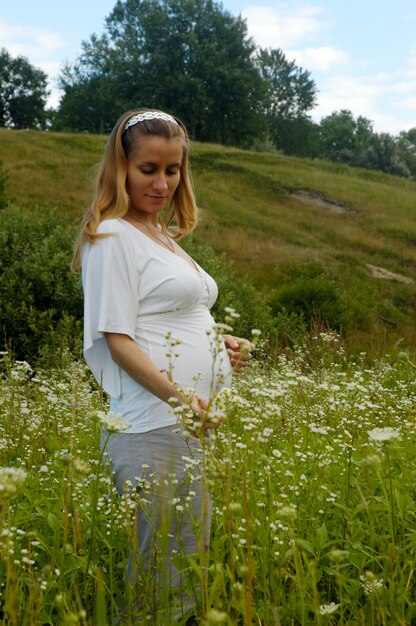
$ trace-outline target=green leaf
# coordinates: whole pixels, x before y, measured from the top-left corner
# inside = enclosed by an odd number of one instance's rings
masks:
[[[56,531],[60,529],[61,523],[60,519],[54,514],[52,512],[48,512],[47,519],[48,523],[52,530]]]
[[[300,538],[296,538],[295,540],[295,544],[297,548],[301,551],[309,552],[311,554],[315,556],[315,550],[312,544],[308,541]]]
[[[322,549],[327,545],[328,541],[328,533],[325,524],[323,523],[321,527],[318,530],[316,534],[318,541],[318,546],[320,550],[324,550]]]

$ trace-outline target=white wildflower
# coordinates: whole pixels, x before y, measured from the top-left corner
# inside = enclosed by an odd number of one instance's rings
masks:
[[[6,497],[13,497],[26,478],[27,474],[22,468],[8,467],[0,467],[0,495],[5,498]]]
[[[97,414],[99,420],[108,433],[114,433],[128,429],[130,427],[130,423],[124,422],[121,415],[110,412],[98,411]]]
[[[221,334],[221,335],[225,333],[232,332],[233,328],[229,325],[225,323],[219,323],[219,322],[214,324],[213,328],[216,333]]]
[[[381,588],[384,587],[384,582],[382,578],[378,579],[375,576],[371,571],[366,571],[365,574],[360,576],[361,585],[362,585],[364,592],[367,596]]]
[[[235,311],[236,310],[230,307],[224,307],[224,310],[228,317],[236,319],[240,318],[240,314]]]
[[[297,516],[297,511],[294,507],[290,506],[284,506],[278,509],[277,508],[276,514],[277,518],[282,521],[286,521],[288,523],[294,522]]]
[[[324,435],[328,435],[328,430],[325,428],[321,426],[317,426],[316,424],[312,423],[309,425],[310,430],[315,433]]]
[[[333,602],[329,604],[320,605],[318,611],[320,615],[330,615],[338,610],[340,604],[337,604]]]
[[[28,556],[23,556],[21,560],[23,564],[31,565],[35,564],[35,562],[34,560],[27,557]]]
[[[75,470],[81,474],[87,475],[91,470],[91,466],[85,461],[81,459],[77,458],[75,458],[73,462],[73,466]]]
[[[380,470],[381,466],[381,460],[379,456],[375,455],[369,455],[363,459],[363,464],[366,466],[375,470]]]
[[[382,428],[376,427],[369,431],[368,432],[368,436],[370,440],[375,443],[381,443],[397,439],[400,439],[400,429],[391,427],[386,427]]]

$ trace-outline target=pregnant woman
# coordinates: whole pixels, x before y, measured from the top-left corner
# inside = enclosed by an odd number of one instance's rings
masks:
[[[128,570],[130,586],[140,594],[133,603],[138,613],[136,623],[141,623],[140,608],[145,604],[140,596],[143,580],[155,571],[156,553],[160,554],[160,530],[168,518],[168,544],[164,556],[163,577],[168,590],[171,618],[185,620],[189,614],[198,614],[199,589],[187,590],[175,555],[187,556],[207,547],[210,525],[210,509],[203,495],[201,473],[201,450],[204,433],[221,425],[222,417],[214,410],[216,398],[221,389],[230,385],[232,368],[239,371],[249,362],[250,354],[241,348],[244,341],[231,336],[219,336],[209,310],[217,298],[217,287],[213,280],[175,241],[192,231],[197,223],[197,210],[188,171],[188,134],[181,120],[160,111],[139,109],[123,113],[111,133],[97,177],[94,199],[84,218],[75,251],[75,263],[81,263],[85,305],[84,326],[84,356],[96,379],[111,397],[110,411],[120,415],[130,426],[121,433],[112,434],[107,444],[117,490],[122,494],[127,490],[144,498],[138,498],[136,528]],[[163,594],[159,563],[153,588]],[[167,504],[173,502],[181,515],[167,513]],[[189,436],[187,425],[193,421],[198,436]],[[169,623],[166,616],[160,618],[164,624]]]

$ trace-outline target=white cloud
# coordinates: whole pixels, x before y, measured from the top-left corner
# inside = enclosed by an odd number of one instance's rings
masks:
[[[319,82],[318,104],[313,113],[314,119],[319,120],[335,111],[346,109],[350,110],[355,117],[363,116],[373,121],[375,132],[388,132],[394,135],[398,134],[401,130],[407,130],[416,126],[416,116],[408,117],[405,113],[404,109],[410,108],[412,112],[416,110],[416,87],[412,91],[413,95],[403,99],[394,101],[392,97],[403,89],[403,83],[399,81],[399,76],[390,74],[368,75],[337,74]]]
[[[414,48],[411,52],[408,61],[407,65],[408,71],[409,72],[411,76],[416,77],[416,48]]]
[[[350,60],[349,56],[345,51],[328,46],[324,46],[320,47],[314,47],[298,50],[289,50],[285,51],[285,54],[288,59],[294,59],[298,65],[310,71],[315,71],[326,72],[338,65],[350,65]]]
[[[47,103],[47,107],[53,109],[58,109],[60,102],[64,92],[61,90],[54,88],[50,89],[50,94]]]
[[[247,20],[248,33],[260,47],[283,48],[289,48],[301,45],[319,33],[325,28],[325,24],[321,17],[322,11],[320,7],[303,6],[291,9],[284,5],[273,7],[258,5],[244,8],[242,12],[242,17]]]
[[[22,55],[29,58],[32,63],[36,64],[43,60],[55,55],[66,46],[66,42],[59,34],[49,31],[29,26],[14,26],[0,19],[0,36],[1,46],[7,49],[12,56]]]
[[[42,61],[37,64],[37,66],[41,68],[44,72],[48,74],[51,79],[55,79],[58,75],[60,72],[61,68],[63,64],[61,61]]]
[[[332,45],[330,26],[328,15],[335,15],[324,11],[317,0],[317,5],[309,6],[291,7],[289,2],[278,2],[268,7],[263,0],[263,4],[255,5],[256,0],[252,0],[252,5],[242,11],[242,17],[246,19],[249,34],[260,47],[282,48],[288,60],[294,60],[297,65],[311,72],[318,89],[318,103],[312,113],[316,120],[342,109],[349,109],[355,117],[363,116],[373,121],[375,132],[389,132],[393,134],[416,126],[416,52],[416,47],[409,53],[408,62],[393,72],[372,72],[370,58],[354,58],[354,49],[347,51]],[[416,14],[412,13],[402,17],[402,21],[414,21]]]
[[[355,114],[361,115],[372,118],[370,114],[375,113],[374,104],[376,99],[383,90],[383,86],[377,83],[373,83],[368,77],[355,77],[351,75],[339,74],[327,78],[318,85],[319,90],[318,97],[318,105],[317,110],[320,116],[324,116],[328,115],[334,111],[338,111],[342,109],[349,109]]]
[[[388,133],[396,137],[401,131],[407,131],[411,129],[416,127],[416,120],[411,121],[406,119],[402,117],[398,118],[392,115],[386,115],[378,111],[373,118],[375,131],[381,133]]]
[[[48,88],[49,94],[47,102],[47,106],[54,109],[58,108],[59,103],[61,98],[64,92],[58,88],[58,78],[62,65],[61,61],[46,61],[36,64],[41,69],[48,75],[49,81]]]
[[[404,94],[414,93],[416,88],[414,80],[402,80],[399,78],[396,83],[393,80],[391,87],[391,92],[397,94],[401,94],[406,95]]]
[[[408,108],[414,111],[416,111],[416,93],[415,95],[405,98],[394,103],[397,108]],[[415,125],[416,123],[416,114],[415,116]]]
[[[47,106],[54,108],[58,106],[62,93],[57,87],[56,82],[62,63],[62,50],[66,48],[66,41],[57,33],[29,26],[14,26],[0,19],[0,35],[1,47],[4,47],[13,57],[18,56],[23,56],[29,59],[30,63],[36,67],[42,69],[47,75],[49,80],[48,89],[50,93],[48,100]]]

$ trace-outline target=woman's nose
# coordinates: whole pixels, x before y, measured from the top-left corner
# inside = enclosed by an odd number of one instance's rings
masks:
[[[162,191],[166,190],[168,186],[167,183],[166,178],[164,174],[158,174],[155,178],[153,182],[153,186],[155,190]]]

